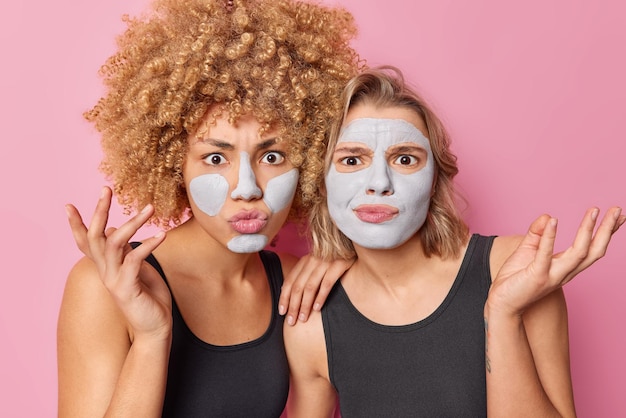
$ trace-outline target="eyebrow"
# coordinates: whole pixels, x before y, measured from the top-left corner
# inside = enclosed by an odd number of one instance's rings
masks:
[[[335,148],[335,152],[346,153],[356,154],[360,154],[369,152],[369,147],[365,146],[343,146],[339,145]]]
[[[196,143],[201,143],[219,148],[225,150],[234,150],[235,148],[232,144],[226,141],[221,140],[212,138],[198,138]],[[271,147],[278,143],[278,138],[269,138],[256,145],[256,150],[263,150]]]
[[[425,148],[421,146],[416,144],[417,145],[403,145],[396,147],[390,147],[391,149],[390,151],[394,153],[399,153],[415,151],[419,151],[426,152]]]
[[[256,148],[258,150],[263,150],[269,148],[270,148],[278,143],[278,138],[270,138],[266,140],[265,140],[257,145]]]

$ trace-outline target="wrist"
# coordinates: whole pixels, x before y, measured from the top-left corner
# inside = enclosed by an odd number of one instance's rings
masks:
[[[495,319],[511,321],[521,321],[523,312],[514,309],[510,307],[496,301],[492,300],[491,295],[487,299],[484,308],[484,315],[485,319]]]
[[[132,345],[138,345],[147,347],[170,346],[172,339],[172,331],[171,327],[164,327],[158,330],[147,332],[141,332],[135,331],[131,337]]]

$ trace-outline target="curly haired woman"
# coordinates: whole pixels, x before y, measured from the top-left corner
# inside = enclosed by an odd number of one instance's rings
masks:
[[[289,371],[284,350],[278,297],[283,279],[297,263],[296,257],[263,251],[289,217],[301,220],[319,197],[316,189],[322,170],[329,123],[340,113],[339,93],[349,78],[358,72],[359,58],[348,44],[356,32],[352,16],[344,10],[289,0],[156,0],[149,15],[125,19],[129,28],[118,38],[118,50],[101,68],[107,92],[85,116],[101,132],[104,157],[101,167],[125,211],[137,214],[118,229],[105,230],[112,196],[111,189],[105,187],[88,230],[75,207],[68,205],[68,216],[80,249],[88,255],[77,263],[69,275],[60,312],[58,329],[59,417],[91,416],[238,416],[277,417],[284,409],[289,387]],[[127,242],[145,222],[167,230],[130,247]]]

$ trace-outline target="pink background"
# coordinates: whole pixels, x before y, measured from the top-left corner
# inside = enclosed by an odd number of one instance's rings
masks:
[[[560,219],[559,248],[568,244],[585,209],[596,204],[604,211],[610,205],[626,206],[624,120],[626,89],[626,6],[620,0],[530,0],[508,3],[497,0],[388,0],[382,1],[340,0],[355,15],[361,32],[355,45],[371,65],[387,63],[398,65],[429,99],[450,128],[461,167],[459,183],[468,200],[467,218],[475,232],[499,234],[522,233],[533,218],[546,211]],[[55,327],[66,274],[79,255],[65,221],[64,203],[73,202],[89,216],[104,181],[97,169],[100,153],[97,137],[80,113],[96,101],[101,90],[97,68],[114,49],[113,36],[123,29],[120,14],[141,11],[147,0],[71,1],[4,2],[0,13],[2,134],[3,149],[0,155],[2,274],[0,304],[0,415],[13,417],[56,416],[56,380]],[[580,417],[610,417],[626,415],[626,336],[624,331],[626,282],[626,231],[619,231],[605,258],[566,287],[570,313],[572,364],[576,401]],[[293,239],[282,234],[281,246]]]

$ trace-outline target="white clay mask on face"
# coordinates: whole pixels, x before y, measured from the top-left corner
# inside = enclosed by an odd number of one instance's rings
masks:
[[[388,249],[400,246],[413,236],[425,222],[428,212],[434,175],[434,164],[429,140],[412,123],[399,119],[385,119],[361,118],[353,121],[342,129],[337,145],[337,154],[341,149],[342,144],[347,143],[366,149],[369,155],[363,169],[358,169],[358,164],[351,166],[350,172],[339,172],[335,166],[340,163],[333,155],[333,162],[325,178],[329,213],[338,228],[357,245],[373,249]],[[390,164],[390,159],[407,158],[400,150],[397,157],[392,151],[400,144],[408,144],[408,149],[415,144],[425,152],[426,164],[417,171],[406,173]]]
[[[264,193],[258,187],[254,173],[251,167],[249,155],[245,152],[241,152],[237,185],[231,194],[231,199],[237,199],[250,200],[262,197],[271,214],[276,213],[287,207],[294,197],[300,173],[295,168],[269,180]],[[221,174],[205,174],[194,178],[190,181],[189,188],[190,196],[199,209],[210,216],[216,216],[221,210],[228,195],[229,183]],[[232,238],[227,245],[230,250],[237,253],[249,253],[261,251],[267,244],[269,240],[267,236],[255,230],[261,230],[265,223],[260,219],[262,215],[255,213],[251,217],[259,217],[258,221],[248,219],[243,221],[257,226],[246,225],[239,227],[238,235]]]

